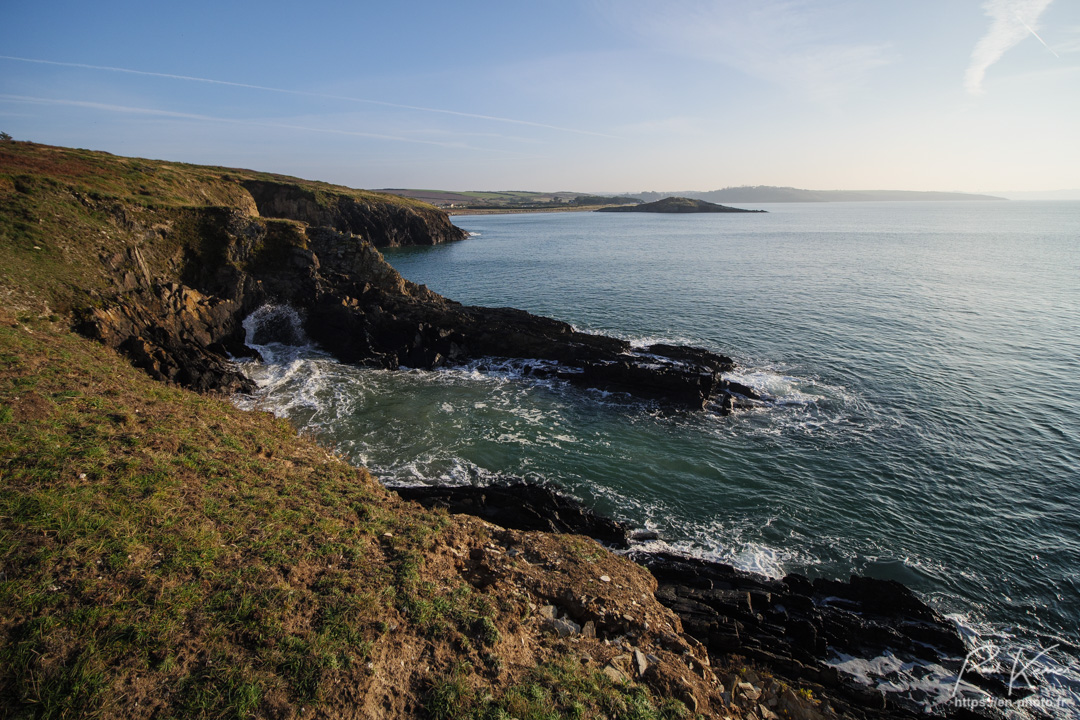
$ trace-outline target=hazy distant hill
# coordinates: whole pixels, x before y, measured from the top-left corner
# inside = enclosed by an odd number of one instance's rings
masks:
[[[1061,189],[1063,190],[1041,191],[1004,191],[996,193],[1008,199],[1013,200],[1034,200],[1057,201],[1071,201],[1080,200],[1080,189]]]
[[[720,203],[732,202],[743,203],[802,202],[867,201],[924,201],[967,200],[976,201],[1005,200],[1005,198],[988,195],[950,192],[898,191],[885,190],[859,191],[834,190],[830,191],[809,190],[787,187],[761,186],[741,186],[705,192],[698,191],[680,192],[680,196]],[[644,192],[633,195],[647,202],[659,200],[673,193]]]

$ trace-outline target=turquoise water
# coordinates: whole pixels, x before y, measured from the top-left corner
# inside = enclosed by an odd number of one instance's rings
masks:
[[[507,474],[558,484],[589,503],[637,526],[657,529],[665,545],[775,575],[793,571],[839,578],[855,572],[903,581],[957,621],[975,644],[989,640],[1030,654],[1057,644],[1043,668],[1059,692],[1077,697],[1080,616],[1080,203],[850,203],[767,205],[770,214],[680,216],[584,213],[454,217],[473,236],[455,245],[388,250],[386,257],[405,277],[464,303],[517,307],[637,342],[684,341],[733,356],[741,366],[735,375],[779,398],[775,404],[725,417],[710,413],[671,412],[626,398],[524,379],[496,361],[450,371],[393,373],[344,367],[310,349],[270,348],[269,363],[251,370],[263,387],[259,402],[314,432],[391,482],[483,482]]]

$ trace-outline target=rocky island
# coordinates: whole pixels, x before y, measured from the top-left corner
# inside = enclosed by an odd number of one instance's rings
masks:
[[[768,211],[742,209],[716,204],[703,200],[680,197],[668,197],[657,201],[633,205],[628,205],[599,208],[594,212],[629,212],[652,213],[763,213]]]
[[[265,303],[290,303],[305,315],[307,332],[342,360],[382,367],[431,367],[489,354],[521,359],[537,372],[697,408],[731,409],[750,392],[720,378],[731,360],[699,349],[660,345],[641,350],[516,310],[465,307],[400,278],[375,246],[458,241],[465,236],[439,211],[421,203],[265,173],[144,160],[24,143],[0,142],[0,704],[14,717],[519,718],[582,717],[801,719],[927,717],[920,709],[852,681],[829,664],[838,652],[958,665],[963,644],[953,627],[900,584],[857,578],[842,582],[793,576],[772,580],[689,558],[640,552],[632,541],[643,537],[547,489],[512,483],[488,489],[387,491],[375,479],[266,413],[239,411],[221,395],[251,388],[231,359],[247,351],[240,321]],[[992,689],[994,678],[968,677]]]

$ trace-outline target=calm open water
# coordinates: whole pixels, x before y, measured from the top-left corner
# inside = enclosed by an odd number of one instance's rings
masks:
[[[523,379],[497,361],[449,371],[396,373],[343,367],[311,348],[264,347],[268,362],[250,369],[263,388],[257,401],[313,431],[390,482],[486,482],[502,474],[558,484],[602,511],[661,533],[663,544],[773,575],[794,571],[840,578],[854,572],[902,581],[960,624],[973,647],[988,641],[1029,657],[1058,644],[1040,663],[1052,695],[1080,699],[1080,252],[1080,203],[1029,202],[772,204],[756,215],[540,214],[454,217],[473,237],[453,245],[389,250],[384,255],[405,277],[466,304],[517,307],[637,342],[689,342],[735,357],[739,377],[778,398],[769,406],[724,417],[712,413],[670,412],[626,398]]]

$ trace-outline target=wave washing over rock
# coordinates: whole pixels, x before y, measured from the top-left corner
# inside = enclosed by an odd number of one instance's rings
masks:
[[[789,574],[781,579],[771,579],[721,563],[667,553],[629,549],[629,557],[648,569],[657,580],[656,597],[679,616],[685,630],[705,645],[718,666],[731,654],[752,660],[786,682],[812,687],[840,713],[868,718],[921,717],[998,717],[997,707],[1025,707],[1035,717],[1053,717],[1036,702],[1035,687],[1017,682],[1006,668],[972,662],[956,624],[933,610],[899,582],[854,576],[845,582]],[[652,539],[653,533],[630,530],[603,518],[550,489],[519,482],[504,483],[486,487],[417,486],[397,489],[403,497],[452,512],[474,515],[508,528],[584,534],[625,550],[630,539]],[[740,702],[761,691],[741,686],[733,676],[729,694]]]
[[[658,581],[657,598],[681,617],[684,629],[704,645],[719,667],[732,655],[751,660],[788,684],[811,688],[841,714],[869,717],[963,716],[973,708],[991,708],[995,698],[1009,697],[1008,673],[1001,668],[981,674],[978,667],[964,667],[967,648],[957,625],[925,604],[899,582],[853,576],[846,583],[794,574],[772,577],[738,569],[726,563],[670,552],[655,531],[635,530],[597,514],[551,487],[493,476],[481,484],[424,484],[394,487],[402,497],[432,507],[475,516],[499,526],[517,530],[583,534],[601,541],[647,568]],[[246,321],[249,340],[267,360],[260,368],[284,367],[291,373],[293,355],[307,339],[299,334],[300,316],[291,307],[263,307]],[[756,693],[767,694],[767,682],[748,690],[733,679],[730,694],[739,703]],[[576,633],[590,621],[588,615],[570,609],[563,616]],[[320,412],[329,410],[316,397],[294,391],[290,396]],[[260,384],[280,381],[279,375],[261,376]],[[1014,694],[1018,700],[1031,695],[1030,688]],[[779,703],[783,693],[777,687],[772,699]],[[515,373],[516,382],[529,380],[527,375]]]

